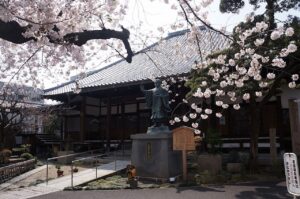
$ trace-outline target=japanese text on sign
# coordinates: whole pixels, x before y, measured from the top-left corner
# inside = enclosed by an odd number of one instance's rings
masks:
[[[300,190],[299,177],[299,173],[296,154],[292,153],[285,153],[284,156],[284,163],[286,179],[287,187],[289,193],[295,195],[300,195]]]

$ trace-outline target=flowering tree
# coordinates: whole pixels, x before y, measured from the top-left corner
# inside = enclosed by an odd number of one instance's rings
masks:
[[[275,96],[282,84],[287,83],[290,88],[295,88],[299,79],[300,53],[297,47],[300,43],[300,21],[296,18],[290,18],[290,20],[283,23],[277,23],[275,17],[275,13],[299,7],[299,1],[266,1],[265,13],[261,15],[250,15],[245,22],[241,23],[233,29],[233,34],[229,36],[221,33],[226,36],[231,43],[228,48],[218,52],[213,53],[207,56],[200,56],[200,60],[196,60],[192,73],[186,85],[191,88],[191,92],[186,102],[191,98],[199,98],[198,102],[191,104],[191,108],[189,112],[181,118],[176,116],[170,123],[194,121],[191,124],[197,134],[200,134],[198,120],[204,120],[210,117],[222,117],[222,113],[230,106],[239,111],[241,102],[249,104],[251,112],[251,144],[250,151],[253,167],[256,163],[258,150],[258,139],[260,128],[262,106],[268,102],[272,96]],[[237,12],[239,8],[244,5],[244,1],[221,1],[220,7],[221,11]],[[188,14],[192,15],[194,19],[201,20],[188,1],[181,1],[185,3],[182,9],[189,24],[193,27],[193,23]],[[249,2],[259,8],[261,1],[251,1]],[[197,30],[192,29],[195,33],[195,38],[197,41]],[[208,23],[207,27],[213,29]]]
[[[0,140],[1,144],[5,146],[9,141],[6,139],[13,138],[16,133],[23,131],[26,129],[32,128],[36,128],[34,120],[32,117],[33,116],[41,113],[38,108],[41,105],[38,100],[40,97],[40,91],[30,91],[34,88],[30,88],[23,85],[12,84],[8,84],[1,82],[0,103]]]

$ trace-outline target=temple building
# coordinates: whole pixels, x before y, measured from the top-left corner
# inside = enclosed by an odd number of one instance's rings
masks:
[[[191,32],[185,30],[169,34],[166,38],[136,53],[130,65],[124,60],[120,60],[107,66],[101,68],[87,73],[85,78],[79,79],[75,79],[53,88],[48,89],[44,91],[44,98],[61,101],[73,109],[61,112],[62,125],[60,130],[62,142],[65,149],[84,148],[92,148],[112,146],[118,147],[130,142],[130,134],[146,133],[147,128],[150,124],[150,110],[146,105],[144,96],[139,85],[144,84],[147,89],[153,88],[153,79],[158,78],[183,77],[188,75],[195,61],[200,59],[199,54],[199,50],[204,55],[225,48],[229,43],[223,36],[217,33],[201,27],[201,41],[199,47],[191,38]],[[296,90],[292,92],[288,89],[285,89],[281,96],[277,96],[264,107],[262,126],[262,131],[260,135],[262,143],[264,138],[268,139],[269,131],[270,128],[277,128],[278,148],[284,146],[290,136],[288,105],[288,101],[292,95],[296,96],[300,96],[300,92]],[[247,106],[242,106],[241,110],[237,111],[230,109],[224,115],[216,124],[216,129],[221,132],[223,139],[223,146],[231,148],[245,148],[249,147],[249,118],[247,115]],[[188,91],[181,88],[180,95],[184,96]],[[203,126],[208,125],[203,122]],[[171,107],[175,107],[174,103]]]

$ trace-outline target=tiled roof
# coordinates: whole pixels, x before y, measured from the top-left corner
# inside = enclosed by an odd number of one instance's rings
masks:
[[[77,81],[78,86],[83,92],[85,88],[92,87],[104,87],[120,84],[135,82],[157,78],[177,75],[189,73],[195,60],[199,60],[198,46],[193,40],[189,40],[189,36],[190,32],[186,31],[179,31],[181,32],[172,33],[166,38],[160,42],[156,43],[141,51],[132,58],[132,63],[128,63],[124,60],[118,61],[105,67],[90,73],[84,78]],[[200,27],[201,31],[201,39],[200,46],[201,50],[208,53],[215,50],[222,49],[228,45],[228,40],[224,37],[217,33],[206,29],[207,28]],[[59,86],[45,90],[44,95],[58,95],[64,93],[71,92],[75,89],[76,85],[75,81],[71,81]]]

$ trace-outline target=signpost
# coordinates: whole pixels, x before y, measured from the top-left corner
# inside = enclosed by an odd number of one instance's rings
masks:
[[[187,179],[187,166],[186,155],[187,151],[191,150],[195,150],[194,131],[194,129],[187,127],[180,127],[173,130],[173,150],[181,150],[182,152],[182,157],[183,163],[182,161],[183,171],[183,180],[186,181]]]
[[[294,199],[296,199],[297,196],[300,196],[300,189],[299,172],[297,158],[296,154],[294,153],[285,153],[284,156],[284,165],[285,171],[286,181],[288,192],[294,196]]]

